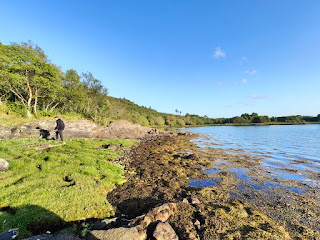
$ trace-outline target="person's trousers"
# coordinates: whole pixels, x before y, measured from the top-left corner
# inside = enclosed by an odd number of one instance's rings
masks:
[[[56,133],[56,140],[58,140],[58,135],[60,135],[60,138],[63,143],[63,130],[57,130]]]

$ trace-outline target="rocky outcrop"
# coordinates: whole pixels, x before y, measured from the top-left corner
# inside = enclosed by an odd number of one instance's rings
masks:
[[[0,158],[0,172],[1,172],[5,171],[9,169],[9,163],[4,159]]]
[[[153,239],[160,240],[179,240],[177,235],[169,223],[167,222],[171,216],[177,213],[177,208],[176,203],[167,203],[152,209],[145,215],[138,217],[127,225],[122,225],[121,227],[104,230],[94,230],[87,234],[86,239],[89,240],[115,240],[113,239],[122,240],[144,240],[149,239],[150,236],[153,236]]]
[[[122,120],[120,121],[113,122],[107,127],[101,127],[92,122],[88,120],[80,120],[71,122],[65,121],[66,126],[64,132],[64,138],[114,138],[133,139],[142,138],[146,136],[150,135],[159,134],[158,130],[152,129],[148,127],[145,127]],[[39,138],[40,134],[40,131],[44,129],[49,131],[50,134],[48,138],[55,138],[55,133],[54,129],[56,125],[55,120],[48,120],[46,121],[40,121],[15,125],[6,126],[4,125],[0,125],[0,139],[22,139]]]

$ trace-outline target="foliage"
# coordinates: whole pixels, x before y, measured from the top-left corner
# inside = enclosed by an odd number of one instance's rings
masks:
[[[271,122],[295,123],[312,122],[320,121],[320,116],[315,117],[303,116],[272,117],[260,116],[256,113],[249,114],[247,113],[231,118],[218,118],[216,119],[187,113],[184,117],[181,111],[175,109],[176,115],[157,112],[150,107],[139,106],[125,98],[121,99],[108,96],[108,90],[92,73],[88,72],[79,74],[72,68],[63,73],[60,68],[51,63],[41,48],[29,42],[18,44],[4,45],[0,43],[0,104],[5,107],[8,114],[15,114],[21,117],[49,117],[55,114],[75,115],[92,120],[102,125],[107,125],[114,120],[124,119],[128,121],[146,126],[152,125],[162,126],[166,125],[171,127],[188,125],[186,126],[221,124],[267,124]]]
[[[0,142],[0,158],[6,159],[10,164],[10,170],[0,174],[0,210],[0,233],[18,226],[21,236],[29,236],[27,225],[31,223],[36,226],[46,224],[58,224],[62,221],[66,222],[92,218],[104,218],[113,214],[112,206],[106,201],[106,195],[115,185],[123,182],[123,167],[118,164],[114,164],[110,161],[119,157],[121,152],[101,148],[102,145],[110,144],[121,145],[126,150],[136,142],[132,140],[107,140],[92,140],[68,141],[66,145],[45,149],[40,151],[35,148],[49,143],[44,140],[4,140]],[[13,214],[2,209],[11,209],[17,213]]]

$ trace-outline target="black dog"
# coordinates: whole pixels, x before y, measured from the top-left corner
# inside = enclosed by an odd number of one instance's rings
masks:
[[[39,138],[43,138],[44,139],[49,140],[48,137],[50,136],[50,132],[49,131],[44,129],[40,129],[38,126],[36,129],[39,129],[40,135],[39,133]]]

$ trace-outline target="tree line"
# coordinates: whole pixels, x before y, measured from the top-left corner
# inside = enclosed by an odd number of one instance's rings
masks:
[[[140,106],[124,98],[115,98],[108,95],[108,90],[102,83],[89,72],[79,74],[76,70],[70,69],[63,72],[61,68],[50,62],[47,56],[41,48],[29,41],[30,42],[14,43],[7,45],[0,44],[0,103],[4,103],[9,110],[29,118],[41,116],[51,116],[58,113],[67,114],[77,114],[81,116],[103,124],[114,120],[123,119],[146,126],[150,125],[165,126],[205,125],[222,124],[257,124],[281,122],[290,123],[315,122],[320,121],[320,114],[316,117],[304,116],[272,117],[264,116],[260,116],[256,113],[250,114],[246,113],[236,117],[230,118],[212,118],[191,114],[182,115],[181,111],[176,110],[176,115],[172,114],[160,113],[150,107]]]

